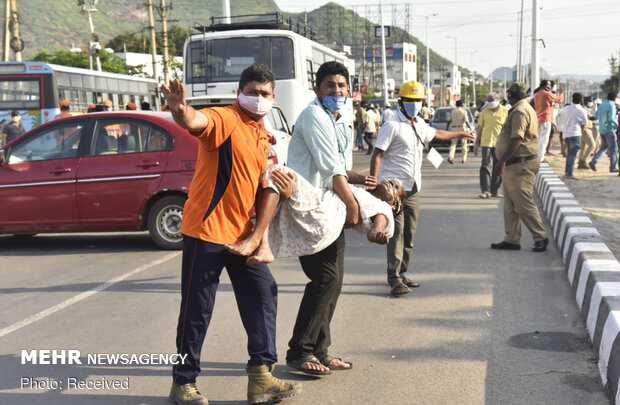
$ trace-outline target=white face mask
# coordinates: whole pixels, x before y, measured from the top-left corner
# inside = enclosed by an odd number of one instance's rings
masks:
[[[263,97],[247,96],[240,92],[238,96],[238,100],[241,106],[246,110],[254,114],[262,116],[266,115],[271,109],[273,105],[273,99],[267,99]]]
[[[492,109],[497,108],[499,104],[499,101],[487,101],[487,108]]]

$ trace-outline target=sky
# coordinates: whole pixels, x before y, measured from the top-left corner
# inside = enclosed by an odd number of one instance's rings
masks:
[[[426,44],[426,15],[428,19],[429,43],[433,50],[453,61],[455,57],[455,44],[458,64],[487,76],[496,67],[516,65],[518,44],[518,17],[522,1],[516,0],[422,0],[409,2],[394,0],[384,0],[384,24],[389,25],[392,20],[391,10],[393,5],[409,4],[411,16],[409,32]],[[554,76],[562,74],[610,75],[610,65],[608,60],[613,54],[617,60],[620,56],[620,0],[538,0],[540,25],[538,37],[543,40],[546,47],[540,46],[540,66]],[[524,45],[523,60],[527,63],[531,62],[532,35],[532,14],[533,0],[524,0],[524,17],[523,21]],[[310,11],[329,2],[325,0],[307,1],[306,6],[298,0],[274,0],[283,11],[295,12]],[[343,7],[356,10],[354,7],[379,4],[379,0],[335,0]]]

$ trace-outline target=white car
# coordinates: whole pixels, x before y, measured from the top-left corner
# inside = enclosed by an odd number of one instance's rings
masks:
[[[271,150],[269,156],[269,163],[274,164],[287,165],[288,149],[291,137],[291,131],[281,109],[274,103],[273,107],[270,111],[264,118],[264,123],[266,128],[270,135]],[[203,96],[187,99],[188,104],[197,109],[201,109],[207,107],[232,105],[238,99],[233,95],[211,95],[209,96]]]

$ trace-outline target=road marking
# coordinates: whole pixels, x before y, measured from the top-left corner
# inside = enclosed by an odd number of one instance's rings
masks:
[[[98,286],[68,299],[25,319],[0,330],[0,338],[8,334],[49,316],[80,301],[106,289],[117,283],[122,281],[136,274],[165,262],[178,256],[182,253],[179,251],[167,255],[161,258],[144,265],[138,267],[128,272],[113,278]]]

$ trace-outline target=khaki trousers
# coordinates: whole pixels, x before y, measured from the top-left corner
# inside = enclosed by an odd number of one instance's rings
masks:
[[[582,142],[582,146],[579,155],[579,161],[586,162],[589,158],[590,154],[595,150],[595,140],[593,134],[592,128],[585,128],[581,138]]]
[[[504,212],[505,230],[506,234],[504,240],[509,243],[520,244],[521,234],[521,221],[529,229],[533,236],[534,241],[539,241],[545,239],[547,235],[533,197],[535,179],[540,165],[540,159],[536,158],[528,161],[523,161],[503,167],[502,175],[504,186]]]
[[[468,148],[468,143],[466,138],[456,138],[451,140],[451,142],[449,150],[449,157],[453,159],[454,159],[457,145],[457,143],[460,139],[461,144],[462,160],[467,160]]]

